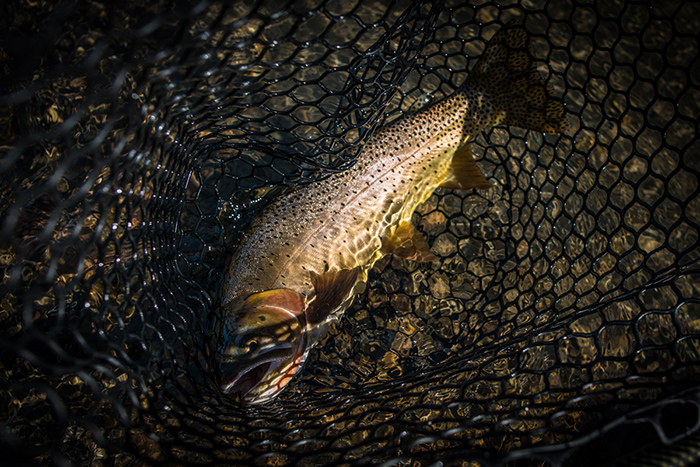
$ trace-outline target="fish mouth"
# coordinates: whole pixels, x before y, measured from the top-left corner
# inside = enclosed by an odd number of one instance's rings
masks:
[[[220,386],[222,393],[236,395],[240,401],[246,404],[259,404],[271,399],[286,386],[287,382],[298,372],[305,358],[305,342],[302,343],[291,358],[271,355],[285,349],[275,349],[279,351],[270,351],[264,360],[257,362],[242,370],[233,378],[222,380]],[[275,375],[276,370],[279,374]]]
[[[220,385],[221,391],[225,394],[237,394],[243,399],[252,390],[264,381],[268,375],[280,366],[282,361],[285,357],[278,354],[288,349],[283,349],[278,348],[268,351],[266,355],[259,358],[257,362],[251,362],[244,368],[237,372],[233,378],[223,379]],[[285,345],[286,348],[291,346]]]
[[[273,369],[279,367],[279,363],[272,360],[260,363],[249,368],[232,379],[222,381],[221,385],[221,389],[224,394],[237,394],[240,399],[246,402],[250,402],[251,397],[248,397],[249,393],[260,384]]]

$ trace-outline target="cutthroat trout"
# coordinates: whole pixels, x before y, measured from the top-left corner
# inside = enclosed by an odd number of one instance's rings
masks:
[[[352,167],[316,183],[300,187],[272,203],[247,231],[231,263],[223,292],[222,319],[217,333],[216,362],[220,387],[224,393],[235,395],[245,404],[263,403],[276,396],[301,369],[311,348],[324,336],[330,322],[340,317],[351,303],[355,294],[363,290],[368,272],[376,261],[384,255],[392,254],[418,261],[430,261],[434,259],[425,240],[410,223],[414,210],[429,197],[436,187],[455,189],[487,189],[491,186],[477,167],[467,144],[480,132],[492,126],[509,125],[550,133],[563,132],[567,126],[564,109],[536,70],[525,30],[511,24],[494,35],[465,83],[451,96],[419,112],[408,115],[379,131],[369,139]]]

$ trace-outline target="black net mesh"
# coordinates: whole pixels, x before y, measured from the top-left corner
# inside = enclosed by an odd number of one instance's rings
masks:
[[[374,1],[222,2],[44,1],[10,0],[0,6],[0,424],[2,458],[11,463],[122,465],[131,464],[382,465],[592,465],[637,456],[693,462],[700,419],[700,191],[698,5],[688,1],[393,2]],[[413,218],[441,260],[426,265],[386,256],[372,271],[367,290],[312,353],[303,373],[279,399],[264,407],[242,408],[213,389],[209,349],[223,275],[239,231],[281,190],[347,168],[374,130],[426,101],[449,95],[462,83],[494,32],[513,19],[529,31],[540,70],[566,104],[571,127],[565,135],[546,135],[513,128],[496,128],[481,134],[471,148],[494,189],[488,192],[438,190]]]

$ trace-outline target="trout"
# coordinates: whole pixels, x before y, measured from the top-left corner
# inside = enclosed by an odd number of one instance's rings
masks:
[[[315,183],[299,187],[273,202],[248,229],[232,260],[223,289],[222,316],[216,335],[215,365],[221,392],[237,396],[243,404],[263,403],[277,396],[301,369],[311,349],[326,333],[329,323],[339,318],[365,286],[368,272],[379,258],[389,254],[418,261],[435,260],[426,241],[410,222],[414,210],[429,197],[436,187],[461,190],[490,188],[469,150],[469,142],[484,129],[496,126],[514,126],[546,133],[558,133],[568,128],[564,108],[537,71],[526,32],[521,26],[508,25],[493,36],[464,84],[452,95],[420,111],[407,115],[375,133],[366,143],[352,167]]]

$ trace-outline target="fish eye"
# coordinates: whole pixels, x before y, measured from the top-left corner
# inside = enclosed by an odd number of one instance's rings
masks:
[[[245,353],[249,353],[254,351],[258,348],[259,344],[257,338],[249,338],[245,343],[242,348],[244,349]]]
[[[228,348],[225,354],[230,357],[238,357],[243,356],[255,351],[259,346],[259,341],[257,337],[248,337],[246,340],[245,336],[241,336]]]

